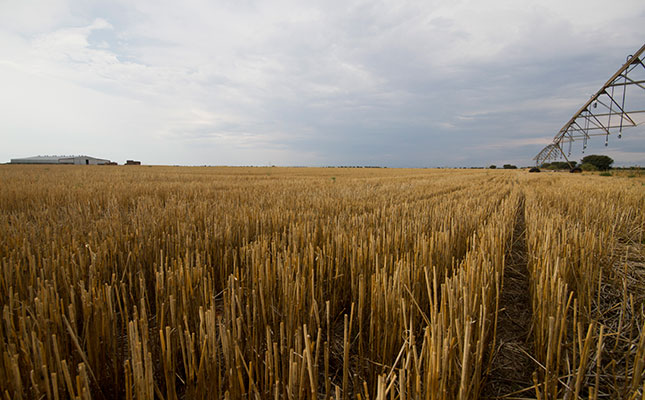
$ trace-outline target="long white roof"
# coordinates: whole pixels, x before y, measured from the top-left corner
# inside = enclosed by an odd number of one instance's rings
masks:
[[[107,159],[103,159],[85,155],[59,155],[61,156],[53,155],[51,156],[47,155],[43,156],[37,155],[39,156],[35,156],[20,158],[15,158],[11,160],[18,160],[49,161],[56,161],[61,159],[82,158],[86,158],[100,160],[104,160],[108,161]]]

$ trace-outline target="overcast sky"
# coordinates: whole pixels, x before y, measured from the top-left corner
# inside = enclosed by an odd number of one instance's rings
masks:
[[[148,164],[217,165],[376,165],[396,167],[475,166],[509,163],[530,166],[532,157],[546,145],[571,116],[645,41],[645,4],[642,0],[440,1],[370,1],[140,0],[91,1],[83,0],[0,0],[0,163],[16,157],[51,154],[85,154],[114,160],[139,159]],[[626,131],[621,140],[613,138],[605,149],[603,139],[593,139],[590,151],[610,155],[620,164],[645,165],[645,125]],[[581,158],[580,149],[574,148],[573,158]]]

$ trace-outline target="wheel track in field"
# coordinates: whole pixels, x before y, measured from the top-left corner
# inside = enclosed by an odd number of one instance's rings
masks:
[[[482,398],[489,399],[495,399],[514,393],[531,386],[532,374],[534,370],[534,364],[527,354],[532,354],[531,331],[531,310],[529,280],[529,273],[527,268],[528,254],[526,236],[524,196],[520,200],[516,216],[513,234],[509,247],[506,252],[506,259],[503,286],[500,296],[495,347],[491,349],[493,356],[491,366],[482,393]],[[529,397],[534,393],[529,391],[517,394],[518,397]]]

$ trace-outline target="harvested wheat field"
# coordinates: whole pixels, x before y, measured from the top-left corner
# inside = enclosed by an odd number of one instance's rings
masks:
[[[645,179],[559,173],[530,174],[521,170],[443,170],[46,166],[0,166],[0,390],[5,399],[197,399],[201,398],[260,399],[525,399],[642,399],[645,386]]]

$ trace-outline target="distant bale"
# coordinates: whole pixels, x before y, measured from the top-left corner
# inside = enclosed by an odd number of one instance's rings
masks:
[[[534,167],[530,168],[528,172],[530,173],[534,173],[541,172],[539,168],[537,167]]]

